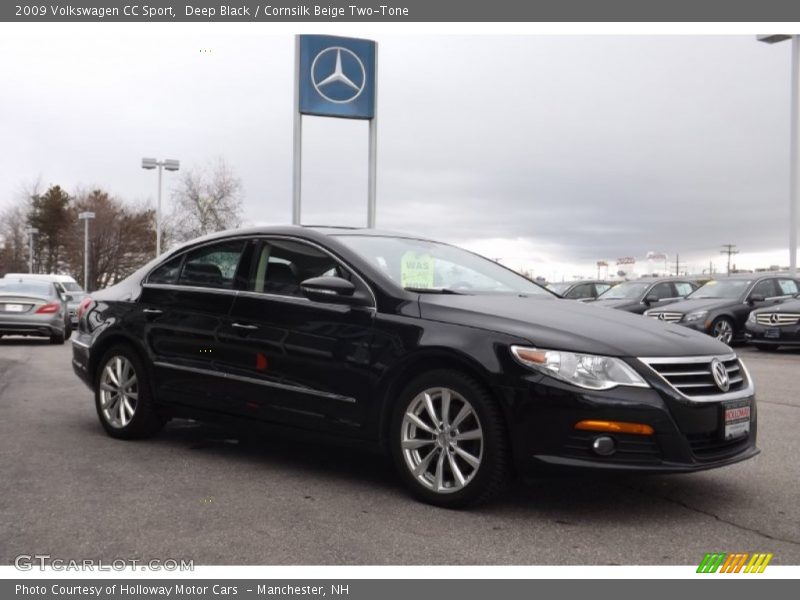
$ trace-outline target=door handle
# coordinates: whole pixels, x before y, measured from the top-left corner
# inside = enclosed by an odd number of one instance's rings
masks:
[[[154,309],[147,308],[143,309],[144,314],[153,315],[159,315],[163,314],[163,311],[159,309]]]
[[[231,327],[244,330],[256,330],[259,328],[255,325],[245,324],[234,322]]]

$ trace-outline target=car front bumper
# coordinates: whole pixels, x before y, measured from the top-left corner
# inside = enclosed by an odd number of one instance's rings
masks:
[[[742,461],[757,455],[757,419],[755,395],[747,394],[734,402],[750,405],[749,433],[729,440],[724,439],[724,412],[731,402],[689,400],[666,389],[619,387],[606,392],[583,391],[550,378],[533,376],[525,388],[504,389],[513,448],[518,470],[525,471],[556,467],[588,470],[667,473],[690,472],[716,468]],[[650,435],[578,430],[574,425],[585,420],[643,424],[651,426],[654,432]],[[602,436],[611,437],[615,450],[611,455],[601,455],[593,449],[593,441]]]
[[[746,326],[745,338],[748,342],[760,345],[781,346],[800,346],[800,324],[788,326],[767,326],[748,322]]]

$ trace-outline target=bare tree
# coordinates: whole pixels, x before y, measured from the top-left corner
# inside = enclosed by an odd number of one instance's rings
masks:
[[[155,250],[154,211],[146,207],[128,206],[101,189],[88,192],[82,191],[77,193],[70,207],[72,225],[66,237],[65,256],[70,273],[81,274],[81,281],[86,281],[83,273],[84,255],[84,228],[76,216],[81,212],[90,210],[96,214],[90,224],[89,247],[89,278],[87,289],[92,290],[102,288],[120,281],[151,258]]]
[[[27,272],[28,247],[26,229],[26,205],[20,202],[5,209],[0,215],[0,275],[9,272]]]
[[[241,222],[242,201],[241,194],[241,182],[227,163],[221,158],[201,168],[195,168],[185,171],[180,178],[178,186],[172,193],[174,214],[168,220],[172,234],[176,241],[182,241],[217,231],[238,227]]]

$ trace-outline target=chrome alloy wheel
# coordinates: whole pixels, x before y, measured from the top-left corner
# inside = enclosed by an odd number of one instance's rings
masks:
[[[100,407],[103,417],[110,426],[119,429],[126,427],[134,416],[138,402],[138,381],[134,367],[126,357],[117,355],[110,358],[103,369],[100,379]]]
[[[733,328],[730,322],[724,319],[722,319],[714,323],[712,335],[718,340],[729,345],[733,337]]]
[[[436,387],[425,390],[414,397],[403,416],[401,428],[401,446],[406,465],[415,479],[425,487],[437,493],[447,494],[459,491],[466,487],[478,472],[484,452],[484,439],[480,421],[472,405],[462,396],[452,389]]]

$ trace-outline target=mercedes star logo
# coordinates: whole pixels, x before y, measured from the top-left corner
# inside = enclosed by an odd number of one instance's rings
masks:
[[[362,92],[366,83],[366,70],[360,58],[352,51],[346,48],[338,46],[334,46],[325,49],[318,53],[311,64],[311,79],[315,90],[327,101],[338,104],[344,104],[354,101]]]
[[[770,315],[770,319],[769,320],[771,324],[777,324],[779,319],[779,315],[776,313],[774,313]]]
[[[730,387],[730,382],[728,372],[724,364],[715,357],[711,362],[711,373],[718,388],[723,392],[727,392]]]
[[[658,314],[658,319],[663,321],[664,319],[665,321],[665,315],[663,312]]]

